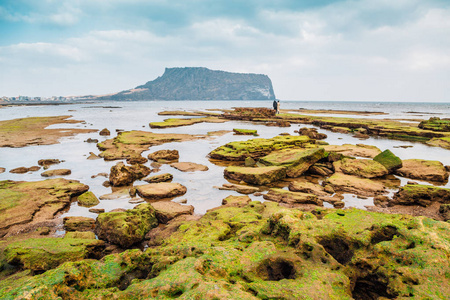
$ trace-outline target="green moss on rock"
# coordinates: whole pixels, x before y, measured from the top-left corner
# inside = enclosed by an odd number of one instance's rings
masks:
[[[450,189],[432,186],[426,185],[407,185],[400,188],[398,192],[395,193],[393,199],[389,202],[391,206],[392,205],[400,204],[401,205],[420,205],[425,207],[430,205],[434,202],[446,203],[450,203]]]
[[[383,165],[389,172],[390,173],[402,167],[402,160],[391,152],[388,148],[386,150],[374,157],[373,160]]]
[[[89,191],[78,196],[78,205],[86,207],[91,207],[96,205],[100,203],[100,202],[96,196],[95,195],[95,194]]]
[[[257,167],[248,167],[228,166],[224,171],[224,176],[227,178],[238,181],[243,181],[247,183],[258,185],[263,185],[278,181],[286,177],[286,168],[279,166]]]

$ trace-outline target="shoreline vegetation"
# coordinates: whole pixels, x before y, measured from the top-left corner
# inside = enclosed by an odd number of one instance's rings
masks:
[[[377,299],[381,297],[389,299],[447,299],[450,295],[450,189],[443,187],[448,182],[450,167],[442,164],[438,159],[401,159],[389,150],[363,144],[332,145],[326,142],[327,131],[345,133],[364,140],[371,136],[419,142],[450,150],[450,119],[436,117],[405,122],[400,120],[321,116],[314,114],[384,115],[380,112],[336,110],[283,110],[277,115],[272,109],[237,107],[229,110],[189,111],[161,111],[158,115],[171,117],[161,122],[149,122],[149,129],[117,132],[116,136],[97,143],[99,155],[91,154],[91,159],[119,160],[104,176],[112,193],[97,198],[82,181],[70,179],[70,170],[58,169],[52,171],[65,177],[30,182],[8,180],[0,181],[0,299],[175,299]],[[221,167],[227,183],[214,188],[238,192],[223,199],[221,206],[211,209],[202,216],[194,214],[194,207],[177,198],[184,195],[190,188],[174,181],[171,173],[159,174],[160,166],[167,165],[182,172],[208,172],[208,167],[197,163],[180,161],[178,150],[158,150],[145,157],[141,154],[153,146],[207,139],[214,135],[173,134],[158,130],[192,125],[202,122],[219,124],[237,120],[240,127],[231,130],[236,136],[248,135],[248,139],[238,140],[215,146],[208,155],[211,163]],[[71,120],[69,116],[23,118],[0,122],[0,147],[22,147],[57,143],[60,137],[94,131],[90,129],[47,129],[51,124],[76,124],[84,121]],[[315,125],[296,129],[295,135],[283,134],[270,138],[257,138],[259,131],[246,129],[244,125],[252,123],[282,127],[298,124]],[[94,208],[100,201],[125,197],[137,206],[127,210],[120,208],[105,212]],[[345,207],[345,193],[362,199],[373,196],[374,205],[364,210]],[[75,202],[98,215],[95,219],[83,216],[59,217]],[[60,163],[57,159],[40,160],[34,171]],[[261,196],[264,201],[253,201],[248,195]],[[137,179],[148,183],[133,185]],[[100,134],[111,135],[103,129]]]

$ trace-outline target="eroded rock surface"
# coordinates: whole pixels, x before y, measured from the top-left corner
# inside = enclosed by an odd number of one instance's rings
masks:
[[[151,199],[156,199],[169,198],[179,196],[185,194],[187,190],[186,187],[178,183],[166,182],[162,182],[158,183],[151,183],[144,185],[136,186],[136,190],[139,195],[144,198]]]
[[[447,181],[449,176],[444,166],[441,162],[437,161],[426,160],[418,159],[408,159],[403,161],[403,166],[395,172],[398,175],[413,179],[416,179],[428,181],[441,181],[439,182]]]

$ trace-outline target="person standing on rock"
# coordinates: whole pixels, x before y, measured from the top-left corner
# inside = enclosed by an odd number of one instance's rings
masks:
[[[275,99],[273,102],[273,108],[276,113],[277,111],[277,103]]]
[[[280,106],[280,101],[278,100],[276,104],[276,114],[279,114]]]

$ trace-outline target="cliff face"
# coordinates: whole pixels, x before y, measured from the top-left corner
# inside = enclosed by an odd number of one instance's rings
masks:
[[[206,68],[196,67],[189,67],[185,68],[167,68],[162,76],[154,80],[130,90],[123,91],[114,95],[109,96],[108,99],[115,100],[266,100],[275,99],[274,93],[271,81],[267,75],[257,74],[247,74],[210,70]]]

